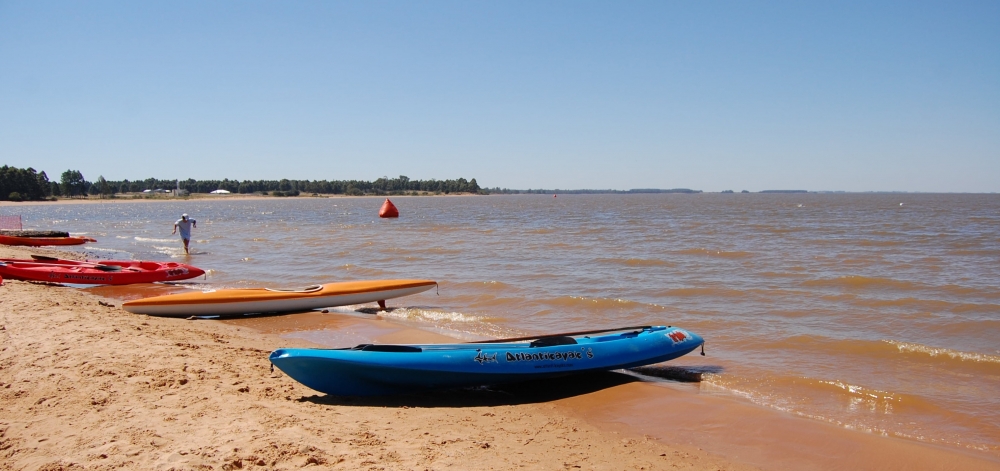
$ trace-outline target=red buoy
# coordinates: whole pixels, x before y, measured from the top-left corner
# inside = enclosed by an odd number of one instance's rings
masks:
[[[384,218],[394,218],[399,217],[399,213],[397,209],[389,199],[387,198],[383,204],[379,212],[379,217]]]

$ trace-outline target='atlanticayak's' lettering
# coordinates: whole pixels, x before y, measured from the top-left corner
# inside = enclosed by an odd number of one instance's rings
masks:
[[[505,357],[508,362],[531,361],[565,361],[579,359],[583,359],[585,354],[587,359],[592,359],[594,355],[592,349],[588,349],[584,352],[581,348],[581,351],[569,351],[551,352],[529,353],[520,352],[514,353],[510,352],[506,352]]]

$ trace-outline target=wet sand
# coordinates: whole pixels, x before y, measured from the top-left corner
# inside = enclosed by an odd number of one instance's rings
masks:
[[[315,346],[306,339],[286,337],[289,332],[322,328],[338,333],[347,346],[369,339],[382,343],[449,341],[446,337],[371,317],[312,313],[229,321],[193,321],[132,315],[120,309],[120,301],[71,288],[6,280],[0,291],[0,469],[295,469],[311,465],[319,469],[693,469],[697,470],[902,469],[1000,469],[990,456],[857,432],[755,406],[739,399],[703,391],[695,384],[641,382],[628,374],[606,373],[486,389],[439,392],[371,399],[336,398],[316,393],[271,368],[266,356],[277,347]],[[60,255],[57,251],[0,247],[0,258],[26,258],[29,253]]]
[[[851,430],[839,426],[754,405],[727,392],[714,391],[695,382],[657,381],[655,377],[610,372],[606,374],[505,386],[496,390],[506,394],[548,404],[559,414],[580,419],[617,435],[620,440],[652,440],[669,445],[678,456],[715,456],[740,465],[769,470],[1000,470],[1000,462],[992,455]],[[429,343],[455,341],[447,337],[424,331],[406,328],[383,321],[367,321],[357,317],[311,313],[227,321],[223,322],[253,328],[267,334],[288,335],[303,331],[322,332],[323,343],[328,346],[345,347],[372,341],[379,343]],[[685,357],[658,367],[685,363]],[[675,371],[660,376],[677,377]]]
[[[0,469],[296,469],[312,465],[319,469],[647,469],[746,470],[755,469],[702,452],[693,454],[638,435],[602,430],[599,426],[561,412],[553,399],[592,392],[600,381],[577,380],[571,388],[552,381],[524,390],[487,390],[439,392],[380,399],[344,399],[314,393],[271,367],[266,357],[273,348],[311,344],[228,323],[139,316],[122,311],[118,300],[101,298],[78,289],[7,280],[0,288]],[[385,322],[350,318],[348,324],[372,324],[361,328],[383,332],[380,341],[427,340],[428,333],[379,325]],[[29,252],[0,246],[0,258],[25,258]]]

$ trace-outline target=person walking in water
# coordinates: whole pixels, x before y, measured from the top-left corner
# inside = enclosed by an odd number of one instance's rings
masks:
[[[179,220],[175,222],[172,234],[176,234],[179,228],[184,247],[185,254],[189,254],[189,244],[191,236],[191,229],[192,227],[196,228],[196,220],[188,218],[188,214],[184,213]]]

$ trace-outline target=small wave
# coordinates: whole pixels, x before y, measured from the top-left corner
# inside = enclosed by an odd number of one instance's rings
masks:
[[[625,299],[617,298],[593,298],[574,296],[568,296],[564,297],[552,298],[541,301],[541,303],[552,306],[578,309],[581,308],[596,308],[601,309],[631,307],[646,307],[650,306],[662,309],[662,306]]]
[[[488,293],[508,291],[514,289],[513,286],[503,282],[494,280],[487,281],[465,282],[449,283],[449,288],[456,292],[470,289],[476,291],[484,291]]]
[[[413,307],[400,307],[387,312],[381,312],[380,315],[387,317],[409,320],[436,322],[444,321],[447,322],[458,322],[465,323],[483,321],[482,317],[466,314],[459,312],[445,312]]]
[[[86,251],[101,252],[109,252],[107,253],[115,252],[113,253],[123,252],[123,251],[119,249],[107,248],[92,246],[88,246]]]
[[[861,240],[856,242],[858,246],[877,247],[889,247],[905,245],[907,244],[901,241],[885,240]]]
[[[426,254],[443,255],[453,255],[464,254],[463,250],[459,249],[453,249],[438,247],[428,247],[421,250],[420,253]]]
[[[675,252],[681,255],[698,255],[727,258],[745,258],[752,257],[754,253],[742,251],[730,251],[712,250],[701,248],[697,249],[688,249]]]
[[[794,349],[815,357],[819,354],[842,360],[847,359],[852,362],[898,362],[902,354],[906,362],[918,366],[929,366],[940,367],[942,371],[951,371],[957,374],[975,372],[994,375],[999,373],[1000,356],[981,353],[972,353],[888,339],[879,340],[837,339],[813,335],[795,335],[770,345],[764,345],[759,348]]]
[[[800,227],[780,227],[764,225],[756,225],[750,226],[760,232],[767,232],[775,234],[787,234],[801,232],[805,232],[807,229]]]
[[[663,296],[676,297],[698,297],[702,296],[711,297],[725,297],[730,298],[745,297],[746,293],[739,290],[724,288],[676,288],[663,291],[659,294]]]
[[[597,260],[597,262],[602,263],[621,265],[636,267],[671,267],[676,265],[675,263],[663,260],[655,259],[627,258],[602,258]]]
[[[164,255],[168,256],[172,258],[181,258],[187,256],[184,252],[183,247],[178,245],[179,246],[153,246],[152,248],[157,252]]]
[[[943,292],[949,295],[964,296],[976,296],[988,299],[1000,299],[1000,290],[990,289],[980,289],[954,285],[950,285],[939,286],[939,289]]]
[[[171,239],[153,238],[149,238],[137,236],[133,240],[144,242],[168,243],[175,242],[180,239]]]
[[[949,255],[960,256],[987,257],[995,257],[1000,254],[1000,251],[996,250],[984,249],[975,250],[977,249],[965,249],[963,250],[953,250],[948,252]]]
[[[907,308],[927,312],[938,312],[969,313],[978,312],[993,313],[1000,312],[1000,305],[987,303],[955,303],[946,301],[921,299],[911,297],[894,299],[871,299],[855,297],[847,301],[860,306],[880,308]]]
[[[806,275],[800,273],[796,273],[766,272],[762,272],[758,275],[767,278],[800,278]]]
[[[744,397],[758,404],[793,413],[817,418],[826,415],[844,417],[841,412],[850,412],[854,419],[866,422],[862,417],[853,414],[864,413],[885,416],[901,412],[905,409],[910,412],[944,412],[940,406],[922,396],[883,390],[838,379],[824,379],[796,376],[771,376],[763,378],[744,377],[706,372],[702,376],[702,381]],[[842,426],[847,424],[838,421]]]
[[[981,363],[1000,364],[1000,356],[970,352],[964,352],[956,350],[928,346],[914,343],[889,340],[881,340],[884,342],[897,348],[900,353],[909,354],[924,354],[933,357],[945,357],[957,360]]]
[[[816,385],[827,385],[846,393],[849,399],[849,409],[855,409],[861,407],[866,408],[873,412],[879,412],[890,414],[902,404],[902,398],[899,394],[847,383],[839,380],[814,380]],[[916,400],[910,396],[908,403],[912,403]]]
[[[809,287],[842,287],[859,289],[872,288],[892,288],[902,290],[914,290],[924,288],[920,284],[887,278],[869,277],[853,275],[849,275],[830,279],[811,280],[803,281],[801,285]]]

